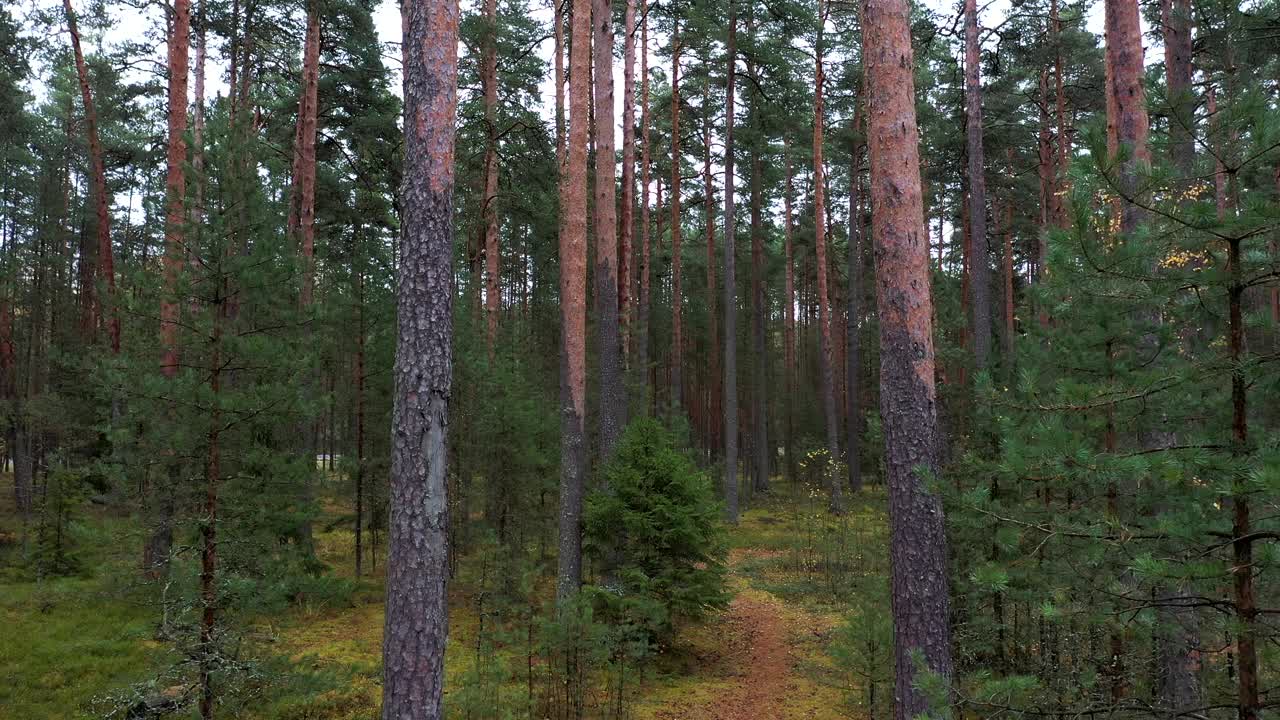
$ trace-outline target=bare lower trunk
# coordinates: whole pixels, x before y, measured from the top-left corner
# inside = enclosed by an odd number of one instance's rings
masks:
[[[570,114],[565,163],[561,169],[561,212],[564,217],[559,243],[560,257],[561,339],[561,468],[557,600],[562,606],[577,594],[582,582],[581,527],[583,492],[587,463],[585,428],[586,338],[586,315],[587,157],[588,129],[590,124],[588,70],[590,66],[591,0],[574,0],[572,16]]]
[[[788,481],[794,482],[796,477],[796,464],[794,444],[794,405],[796,365],[795,339],[796,331],[794,263],[792,231],[793,168],[788,139],[784,137],[784,149],[786,168],[784,195],[784,367],[786,393],[785,410],[785,455]]]
[[[835,464],[839,459],[838,436],[834,390],[833,355],[828,287],[826,238],[825,171],[823,160],[823,91],[824,77],[822,37],[827,11],[821,0],[819,4],[819,26],[815,70],[815,112],[813,144],[814,170],[816,286],[817,290],[819,333],[819,363],[828,455],[824,474],[830,490],[830,507],[833,512],[843,512],[842,482],[835,471]]]
[[[625,424],[626,402],[621,359],[615,199],[615,157],[613,72],[612,68],[614,43],[611,0],[594,0],[594,100],[599,111],[595,128],[597,151],[595,157],[595,201],[593,212],[595,223],[595,301],[597,313],[598,357],[600,376],[599,431],[600,459],[607,462],[612,456]]]
[[[635,61],[635,0],[626,0],[624,16],[623,143],[622,155],[621,206],[618,275],[618,297],[620,332],[620,344],[623,363],[627,363],[631,357],[631,320],[634,230],[635,178],[635,90],[634,83]]]
[[[947,576],[947,545],[940,499],[928,492],[925,484],[938,472],[935,373],[928,260],[921,191],[911,43],[906,0],[864,0],[862,17],[867,68],[868,132],[871,169],[872,230],[875,246],[881,353],[881,410],[885,439],[886,478],[889,491],[891,603],[894,622],[895,690],[894,718],[906,720],[932,710],[927,696],[918,684],[921,667],[948,684],[953,676]]]
[[[847,267],[848,283],[846,344],[847,428],[847,454],[849,492],[857,494],[863,485],[860,458],[862,427],[860,323],[862,312],[863,227],[861,189],[861,145],[855,140],[852,148],[850,164],[849,233]],[[855,113],[853,128],[855,138],[860,129],[860,117]]]
[[[671,361],[671,403],[674,409],[681,407],[683,403],[682,370],[682,340],[681,244],[680,185],[681,178],[680,145],[680,113],[679,72],[681,46],[679,31],[679,22],[677,16],[672,33],[672,62],[671,83],[672,91],[671,120],[671,178],[670,185],[672,261],[672,338]]]
[[[494,355],[501,301],[500,292],[500,258],[497,201],[499,172],[498,163],[497,96],[497,0],[484,0],[484,18],[487,26],[482,61],[482,78],[486,138],[484,160],[484,189],[482,200],[486,286],[485,295],[487,349],[491,361]]]
[[[736,222],[734,178],[734,119],[736,48],[736,20],[734,2],[730,0],[729,5],[726,98],[724,201],[724,236],[723,259],[725,321],[724,327],[723,412],[725,466],[724,477],[725,516],[728,522],[737,524],[739,511],[738,488],[738,411],[736,327],[737,323],[735,226]]]
[[[444,666],[447,631],[448,522],[447,471],[448,414],[452,375],[453,221],[454,147],[457,83],[458,5],[451,1],[408,0],[403,3],[405,164],[397,294],[397,345],[395,362],[391,449],[389,541],[383,650],[383,720],[440,720],[443,716]]]
[[[991,340],[989,261],[987,250],[985,168],[983,143],[982,90],[980,75],[979,50],[980,41],[976,0],[965,0],[965,38],[966,52],[965,73],[966,125],[969,201],[969,224],[972,249],[970,264],[970,282],[973,346],[975,373],[985,371],[989,359]]]
[[[636,368],[641,374],[639,386],[645,389],[641,407],[647,407],[655,389],[649,382],[651,361],[649,352],[650,322],[650,282],[651,266],[649,189],[652,171],[649,132],[648,24],[647,13],[642,21],[641,62],[641,119],[640,123],[642,183],[641,196],[641,252],[639,268],[639,290],[637,308]]]

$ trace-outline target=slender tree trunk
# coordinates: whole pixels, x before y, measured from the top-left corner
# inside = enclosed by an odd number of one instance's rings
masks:
[[[980,73],[980,40],[976,0],[965,0],[965,70],[966,126],[969,200],[969,224],[972,249],[970,264],[970,283],[975,373],[985,371],[989,359],[991,340],[989,263],[987,250],[985,165],[983,143],[982,92]]]
[[[223,423],[219,409],[222,365],[222,337],[227,285],[225,277],[219,280],[218,296],[213,304],[213,322],[210,347],[210,376],[208,384],[212,400],[206,441],[205,496],[200,528],[201,544],[200,590],[202,611],[200,628],[199,669],[201,692],[199,707],[202,720],[211,720],[214,716],[215,692],[213,681],[213,673],[218,664],[217,629],[217,532],[218,500],[221,471],[220,456],[220,435]]]
[[[641,252],[639,272],[639,293],[637,307],[636,365],[641,375],[641,386],[646,389],[641,407],[647,407],[655,390],[649,381],[651,361],[649,356],[650,324],[650,283],[651,265],[649,192],[652,167],[649,128],[648,25],[646,13],[641,23],[641,119],[640,123],[642,180],[641,197]]]
[[[672,61],[671,84],[672,91],[671,118],[671,180],[670,184],[672,263],[672,301],[671,400],[674,409],[683,405],[682,368],[682,340],[681,244],[680,185],[681,178],[680,145],[680,105],[679,78],[681,45],[679,31],[679,15],[674,18],[671,40],[672,46]]]
[[[738,486],[738,411],[736,327],[737,323],[735,226],[736,222],[734,179],[734,144],[733,133],[735,116],[736,20],[734,0],[729,0],[726,72],[726,102],[724,180],[724,235],[723,258],[725,322],[724,326],[723,413],[725,466],[724,475],[725,516],[728,522],[737,524],[739,509]],[[714,280],[713,272],[708,275]]]
[[[635,222],[635,166],[636,158],[635,135],[635,13],[635,0],[626,0],[624,16],[623,138],[621,192],[621,212],[618,275],[618,297],[622,360],[625,366],[631,359],[631,347],[633,253]]]
[[[594,0],[594,97],[597,110],[595,129],[597,149],[595,157],[595,201],[593,216],[595,221],[596,261],[595,279],[600,386],[599,423],[601,461],[611,460],[626,421],[626,399],[621,360],[616,221],[615,202],[615,146],[614,121],[612,0]]]
[[[585,430],[586,330],[587,147],[589,122],[588,71],[590,66],[591,0],[574,0],[570,49],[570,114],[565,163],[561,168],[560,207],[564,218],[559,243],[560,262],[561,348],[561,469],[557,601],[562,605],[576,596],[582,583],[581,522],[587,455]]]
[[[752,273],[751,283],[752,311],[752,413],[753,491],[763,493],[769,491],[771,445],[768,438],[768,400],[766,322],[768,309],[765,290],[764,267],[765,260],[763,214],[763,189],[764,175],[763,162],[757,140],[761,135],[759,107],[751,114],[757,135],[752,141],[751,210]],[[748,73],[758,86],[758,71],[753,61],[748,60]],[[759,102],[759,95],[753,95],[753,102]],[[755,28],[753,22],[750,28],[754,36]]]
[[[1051,22],[1054,44],[1054,71],[1056,91],[1055,98],[1057,129],[1057,160],[1054,164],[1053,203],[1053,221],[1057,227],[1066,228],[1068,221],[1065,198],[1067,186],[1067,179],[1070,145],[1066,120],[1066,96],[1064,88],[1064,65],[1061,36],[1062,24],[1059,12],[1058,0],[1051,0]],[[1045,271],[1043,264],[1045,260],[1042,253],[1040,260],[1041,266],[1036,269],[1042,276]]]
[[[403,82],[405,143],[397,301],[397,344],[394,375],[386,596],[383,651],[383,720],[440,720],[443,716],[444,665],[447,634],[448,521],[447,472],[448,413],[452,378],[453,222],[454,147],[457,88],[458,3],[407,0],[401,5],[405,57]]]
[[[1257,650],[1257,610],[1255,597],[1250,494],[1241,478],[1237,478],[1231,504],[1233,509],[1232,530],[1232,558],[1231,569],[1238,628],[1236,640],[1238,712],[1239,720],[1257,720],[1261,707]],[[1243,366],[1244,340],[1243,301],[1246,284],[1241,265],[1241,239],[1231,238],[1228,245],[1229,303],[1229,349],[1231,361],[1232,431],[1232,454],[1242,457],[1248,453],[1247,387]]]
[[[714,379],[707,383],[707,411],[706,434],[708,453],[712,457],[720,449],[716,429],[718,411],[716,395],[720,385],[716,382],[722,375],[720,364],[718,311],[716,303],[717,280],[716,273],[714,207],[714,184],[712,170],[712,107],[711,84],[708,80],[704,102],[703,125],[704,157],[703,174],[704,202],[704,225],[706,248],[706,302],[708,325],[706,349],[708,357],[708,377]],[[703,58],[703,66],[709,68],[709,59]]]
[[[826,428],[828,458],[824,475],[830,488],[830,507],[833,512],[843,512],[842,483],[834,469],[839,458],[838,435],[834,390],[833,355],[828,287],[826,238],[825,173],[823,158],[823,88],[824,80],[823,57],[823,29],[827,16],[827,9],[823,0],[819,0],[819,24],[816,47],[815,80],[815,113],[813,142],[814,164],[815,231],[816,284],[818,298],[819,328],[819,359],[822,399]]]
[[[1108,92],[1114,111],[1114,121],[1107,123],[1114,128],[1117,152],[1123,149],[1126,159],[1118,169],[1118,183],[1121,193],[1131,198],[1138,192],[1139,169],[1151,162],[1147,143],[1149,124],[1142,81],[1144,71],[1142,37],[1137,0],[1106,0],[1108,29],[1106,52],[1110,60],[1112,80]],[[1121,234],[1126,236],[1135,231],[1145,217],[1145,213],[1136,202],[1121,202]]]
[[[925,669],[949,683],[953,675],[947,575],[947,545],[941,501],[924,486],[938,472],[935,375],[929,272],[921,190],[913,75],[913,61],[906,0],[863,0],[864,60],[867,69],[868,133],[871,170],[872,231],[875,244],[881,351],[881,402],[890,515],[891,604],[894,621],[895,695],[894,718],[906,720],[931,710],[927,696],[918,686],[917,654]]]
[[[785,407],[786,419],[785,455],[788,481],[794,483],[796,478],[796,463],[794,443],[794,399],[796,391],[796,333],[794,259],[792,230],[793,167],[789,139],[784,136],[785,174],[784,205],[784,366],[786,393]]]
[[[87,65],[82,52],[76,16],[69,0],[62,0],[72,44],[78,79],[85,111],[85,122],[91,168],[91,184],[96,220],[96,244],[97,262],[96,275],[102,279],[107,295],[105,303],[99,303],[91,272],[88,285],[83,290],[89,294],[87,307],[90,313],[90,332],[95,334],[101,305],[105,305],[109,316],[107,321],[112,352],[117,355],[120,350],[120,326],[118,313],[115,306],[115,293],[114,260],[110,230],[109,202],[102,147],[98,131],[96,111],[88,77]]]
[[[850,164],[849,233],[847,266],[848,286],[846,329],[847,445],[848,483],[851,494],[860,493],[863,483],[860,459],[862,429],[860,324],[862,316],[863,225],[861,190],[861,143],[856,139],[861,129],[860,106],[855,109]]]
[[[1192,41],[1191,26],[1191,0],[1161,0],[1162,28],[1164,46],[1166,78],[1166,92],[1169,103],[1170,158],[1183,178],[1190,178],[1194,171],[1195,147],[1195,110],[1196,100],[1193,93]]]
[[[354,472],[355,488],[355,520],[354,525],[355,575],[358,579],[362,574],[363,554],[365,447],[365,337],[366,333],[365,318],[364,268],[359,264],[356,269],[357,330],[353,372],[355,455],[356,460]],[[357,264],[363,261],[357,258]]]
[[[497,95],[498,78],[497,73],[497,0],[484,0],[483,14],[486,26],[483,48],[481,83],[483,87],[486,141],[484,159],[484,189],[482,200],[486,286],[485,295],[487,348],[490,361],[493,359],[501,306],[499,228],[497,201],[499,173],[498,162]]]

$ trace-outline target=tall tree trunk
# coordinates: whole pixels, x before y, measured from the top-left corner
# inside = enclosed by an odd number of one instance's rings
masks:
[[[82,52],[76,16],[69,0],[62,0],[71,38],[78,80],[85,111],[85,122],[91,168],[91,185],[96,221],[96,244],[97,262],[96,275],[103,281],[107,295],[105,303],[99,303],[94,286],[93,272],[89,276],[90,284],[83,290],[89,294],[90,332],[96,334],[96,328],[102,305],[106,306],[109,317],[107,321],[112,352],[118,354],[120,350],[120,326],[118,313],[115,304],[115,292],[114,261],[110,230],[109,201],[105,175],[103,152],[98,130],[96,113],[85,60]]]
[[[481,75],[483,90],[486,140],[484,158],[484,185],[482,205],[484,239],[483,243],[486,273],[485,305],[486,311],[486,337],[489,360],[493,360],[501,304],[500,273],[499,225],[497,209],[498,179],[497,78],[497,0],[484,0],[485,31]]]
[[[815,114],[813,136],[814,174],[816,284],[818,297],[819,329],[819,360],[822,400],[825,420],[828,457],[824,474],[830,488],[830,507],[833,512],[843,512],[842,482],[835,471],[836,463],[839,459],[838,434],[834,392],[833,354],[828,289],[826,237],[825,171],[823,160],[823,88],[824,80],[823,57],[823,32],[828,10],[825,2],[819,0],[815,71]]]
[[[858,140],[858,134],[861,130],[860,106],[855,109],[850,162],[849,232],[847,265],[848,287],[846,329],[847,445],[848,482],[851,493],[860,493],[863,483],[860,459],[862,429],[860,324],[862,316],[863,225],[861,189],[861,144]]]
[[[1232,556],[1231,569],[1238,629],[1236,639],[1238,720],[1257,720],[1261,706],[1257,651],[1257,610],[1255,597],[1250,494],[1242,479],[1237,477],[1231,503],[1233,509],[1232,528]],[[1241,239],[1230,238],[1228,248],[1229,351],[1231,360],[1232,432],[1232,455],[1241,456],[1248,454],[1247,387],[1243,366],[1244,340],[1243,301],[1246,285],[1241,264]]]
[[[872,231],[875,244],[878,310],[880,318],[881,368],[881,411],[885,440],[886,478],[889,490],[891,604],[894,621],[895,697],[894,718],[907,720],[930,710],[929,700],[918,684],[917,653],[924,669],[949,683],[953,676],[947,576],[947,544],[940,500],[925,489],[928,476],[938,472],[935,373],[926,231],[924,226],[913,75],[914,66],[906,0],[864,0],[862,17],[867,74],[868,134],[871,170]]]
[[[672,299],[671,402],[673,409],[682,407],[682,344],[681,229],[680,201],[681,197],[680,126],[680,105],[679,78],[681,45],[679,31],[679,15],[674,17],[671,40],[672,50],[671,94],[671,180],[669,189],[671,210]]]
[[[796,391],[796,332],[794,258],[792,235],[793,166],[788,137],[784,136],[785,173],[784,204],[784,367],[786,394],[785,406],[786,420],[785,454],[788,481],[794,483],[796,478],[796,463],[794,443],[794,399]]]
[[[563,219],[559,243],[560,265],[561,347],[561,467],[557,600],[562,606],[576,595],[582,583],[581,522],[587,455],[585,430],[586,330],[587,147],[590,109],[588,105],[591,25],[591,0],[574,0],[570,49],[570,113],[565,162],[561,169],[560,204]]]
[[[965,82],[969,223],[972,251],[970,262],[970,282],[974,362],[976,373],[985,371],[989,359],[991,340],[989,259],[987,250],[985,165],[983,143],[982,90],[980,74],[980,41],[976,0],[965,0]]]
[[[735,226],[736,222],[734,179],[734,138],[736,43],[736,18],[734,0],[729,0],[726,74],[726,102],[724,178],[724,235],[723,258],[725,323],[723,339],[724,351],[723,383],[724,477],[725,515],[728,522],[737,524],[739,510],[738,487],[738,411],[736,327],[737,323]]]
[[[1053,221],[1057,227],[1066,228],[1068,221],[1065,201],[1070,145],[1070,141],[1066,118],[1066,96],[1064,86],[1064,63],[1061,37],[1062,25],[1059,9],[1058,0],[1051,0],[1051,25],[1053,33],[1055,58],[1054,62],[1056,119],[1057,123],[1057,159],[1054,164]],[[1036,269],[1042,276],[1046,269],[1042,265],[1045,259],[1042,254],[1040,260],[1041,266]]]
[[[642,400],[642,407],[647,407],[655,389],[649,381],[651,360],[649,356],[650,324],[650,282],[651,266],[649,189],[651,180],[651,153],[649,129],[648,25],[646,12],[641,23],[641,119],[640,123],[642,180],[641,199],[641,253],[639,271],[639,292],[637,310],[636,366],[641,375],[640,387],[645,388],[645,394]]]
[[[168,80],[168,124],[166,188],[165,254],[163,260],[163,282],[160,316],[161,373],[169,382],[176,379],[179,360],[178,331],[180,305],[177,297],[179,276],[183,262],[185,243],[184,223],[186,143],[184,137],[187,125],[187,89],[190,13],[190,0],[174,0],[167,56]],[[167,573],[169,551],[172,545],[173,483],[177,473],[176,458],[171,450],[169,458],[169,487],[153,488],[149,502],[152,511],[151,532],[144,549],[144,567],[149,577],[156,579]]]
[[[383,720],[440,720],[443,716],[444,663],[447,634],[448,521],[447,472],[448,413],[452,376],[453,229],[454,144],[457,85],[458,3],[407,0],[401,5],[405,56],[403,85],[405,142],[397,300],[397,343],[394,377],[386,593],[383,652]]]
[[[717,279],[716,274],[714,208],[714,184],[712,170],[712,107],[711,84],[709,78],[704,99],[703,128],[704,154],[703,176],[704,200],[704,225],[706,248],[706,302],[708,325],[706,348],[708,357],[708,377],[712,379],[707,385],[707,410],[706,435],[708,454],[713,457],[719,447],[719,439],[716,434],[716,425],[718,412],[716,395],[720,385],[715,381],[721,377],[719,345],[719,327],[716,301]],[[703,58],[703,65],[709,69],[709,59]]]
[[[319,0],[309,0],[308,5],[307,30],[303,55],[302,78],[295,142],[292,191],[295,216],[291,215],[292,232],[297,234],[303,265],[303,273],[300,304],[305,312],[310,308],[313,300],[315,271],[314,246],[317,112],[320,41],[320,21]]]
[[[634,207],[635,203],[635,166],[636,158],[635,135],[635,86],[634,82],[635,66],[635,0],[626,0],[624,15],[623,137],[621,191],[621,208],[618,277],[618,297],[622,360],[624,365],[630,363],[631,349],[633,251],[635,223]]]
[[[228,288],[225,275],[218,282],[217,294],[212,307],[213,321],[210,346],[210,374],[208,385],[211,396],[209,424],[206,436],[205,495],[200,527],[201,548],[200,590],[202,607],[200,628],[199,667],[201,693],[199,708],[202,720],[211,720],[214,716],[215,693],[213,675],[218,663],[218,650],[216,641],[217,619],[217,528],[219,485],[221,473],[220,452],[220,436],[223,423],[218,399],[221,389],[222,359],[222,338]]]
[[[765,260],[763,215],[763,162],[758,142],[761,135],[759,107],[755,107],[752,116],[756,136],[752,141],[751,210],[752,273],[751,283],[752,311],[752,413],[753,491],[763,493],[769,490],[771,446],[768,437],[768,400],[766,322],[768,309],[765,290],[764,268]],[[747,69],[754,85],[759,86],[758,70],[753,60],[748,59]],[[760,98],[757,93],[753,98],[753,103],[758,103]],[[755,27],[752,21],[749,28],[754,36]]]
[[[1161,707],[1176,713],[1198,706],[1200,700],[1198,619],[1194,608],[1179,607],[1190,590],[1184,584],[1170,588],[1159,585],[1155,590],[1157,606],[1157,698]],[[1195,184],[1195,99],[1192,86],[1191,0],[1161,0],[1162,31],[1165,48],[1166,92],[1169,102],[1170,157],[1180,178],[1179,185],[1186,196]]]
[[[358,579],[362,575],[363,555],[365,451],[365,337],[366,333],[365,311],[364,271],[362,258],[357,256],[356,282],[357,322],[353,372],[355,463],[354,474],[355,488],[354,533],[355,575]]]
[[[1194,133],[1196,100],[1193,93],[1192,41],[1191,24],[1191,0],[1161,0],[1162,32],[1164,47],[1166,78],[1166,91],[1169,107],[1170,159],[1184,179],[1190,178],[1194,171],[1195,149],[1194,145],[1195,139]]]
[[[612,0],[594,0],[594,96],[596,108],[595,203],[593,210],[595,223],[596,259],[595,279],[600,387],[599,423],[601,461],[611,460],[626,421],[626,400],[619,335],[619,291],[618,286],[616,205],[613,64]]]

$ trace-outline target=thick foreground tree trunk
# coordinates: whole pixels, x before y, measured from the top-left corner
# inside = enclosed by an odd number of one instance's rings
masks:
[[[405,168],[402,192],[402,223],[397,300],[397,329],[391,450],[390,511],[383,654],[383,720],[438,720],[443,717],[444,664],[447,629],[446,585],[448,574],[447,428],[452,375],[453,215],[454,155],[459,9],[454,0],[407,0],[403,3]]]
[[[905,0],[863,0],[864,56],[867,69],[868,133],[871,173],[872,232],[875,245],[878,311],[880,316],[881,368],[881,410],[885,439],[886,480],[889,490],[891,582],[891,604],[894,623],[895,682],[895,719],[906,720],[931,710],[926,696],[918,687],[917,653],[925,669],[949,683],[953,675],[947,575],[947,546],[941,502],[924,487],[938,469],[935,371],[926,229],[924,225],[913,76],[914,63]]]
[[[584,481],[587,467],[587,455],[585,429],[586,322],[587,150],[590,113],[588,104],[591,24],[591,0],[574,0],[570,49],[570,114],[565,163],[561,169],[560,199],[563,219],[559,242],[560,264],[561,342],[561,469],[557,600],[562,605],[576,595],[582,583],[581,526]]]

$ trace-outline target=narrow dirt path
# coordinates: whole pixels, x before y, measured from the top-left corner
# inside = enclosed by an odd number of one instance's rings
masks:
[[[788,694],[793,664],[786,638],[787,630],[780,614],[777,600],[765,593],[747,591],[739,594],[732,602],[726,620],[734,645],[729,662],[739,673],[730,687],[721,691],[706,710],[708,720],[754,720],[760,718],[777,718],[783,715],[782,704]]]

